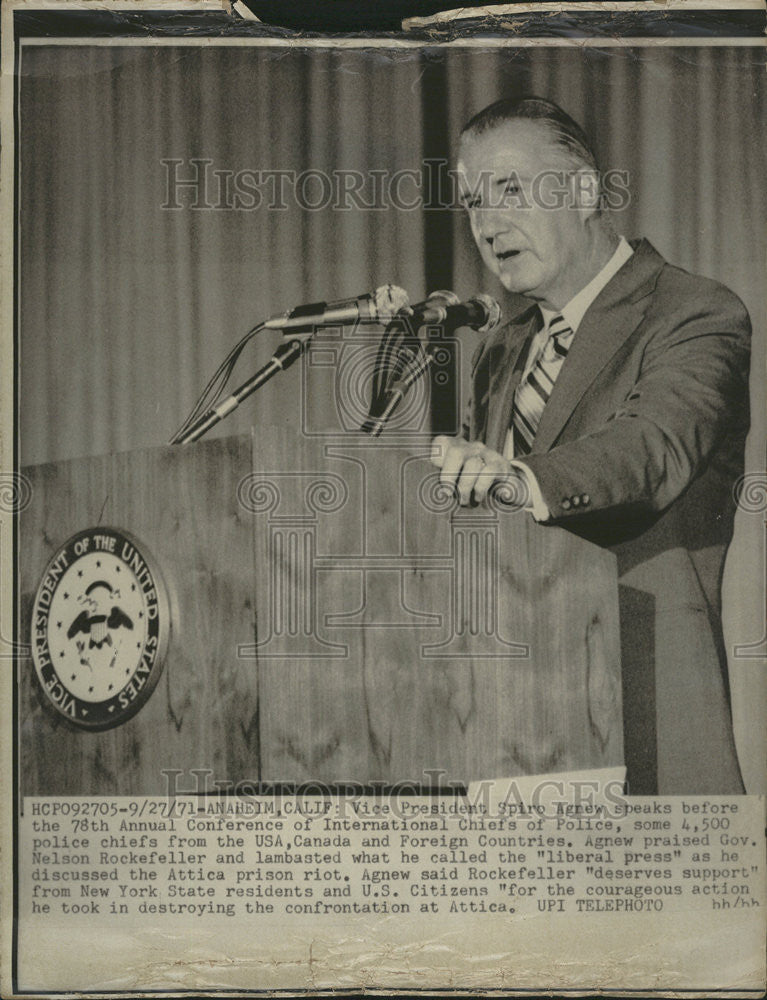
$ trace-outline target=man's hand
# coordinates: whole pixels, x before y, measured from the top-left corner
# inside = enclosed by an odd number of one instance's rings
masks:
[[[508,460],[479,441],[468,442],[459,437],[436,436],[432,443],[431,462],[441,469],[440,481],[457,487],[460,503],[467,506],[473,498],[478,503],[485,499],[493,484],[501,484],[497,491],[499,499],[515,506],[526,506],[528,494],[527,483],[519,470],[511,466]]]

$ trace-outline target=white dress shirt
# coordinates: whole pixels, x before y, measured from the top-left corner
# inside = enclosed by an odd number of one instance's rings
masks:
[[[560,315],[572,330],[575,338],[579,326],[587,310],[611,279],[634,253],[626,238],[621,237],[614,254],[592,280],[582,289],[558,312],[539,306],[545,325],[535,336],[531,344],[522,377],[523,381],[530,373],[544,348],[549,336],[549,326],[554,317]],[[546,521],[550,514],[535,476],[522,460],[515,460],[513,434],[510,426],[507,435],[504,450],[504,456],[509,459],[513,467],[520,470],[527,481],[531,501],[528,507],[537,521]]]

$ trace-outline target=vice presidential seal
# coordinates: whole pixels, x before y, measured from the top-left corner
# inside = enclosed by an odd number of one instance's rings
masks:
[[[37,675],[47,698],[59,713],[76,725],[91,730],[106,729],[122,723],[138,711],[154,689],[162,669],[170,625],[168,597],[160,573],[144,548],[130,536],[115,529],[99,527],[83,531],[70,538],[49,562],[35,598],[32,620],[32,653]]]

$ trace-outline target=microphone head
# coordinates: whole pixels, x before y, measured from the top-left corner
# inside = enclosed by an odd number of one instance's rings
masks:
[[[455,306],[460,304],[460,300],[456,293],[451,290],[437,290],[430,293],[427,298],[427,302],[436,299],[440,299],[448,306]]]
[[[375,318],[384,325],[388,323],[393,316],[409,306],[409,297],[407,291],[400,287],[392,284],[387,284],[377,288],[373,294],[373,313]]]
[[[500,322],[502,317],[501,308],[497,301],[490,296],[485,294],[480,294],[473,297],[472,301],[478,303],[482,308],[486,314],[486,318],[481,326],[476,327],[477,332],[486,333],[497,327]]]

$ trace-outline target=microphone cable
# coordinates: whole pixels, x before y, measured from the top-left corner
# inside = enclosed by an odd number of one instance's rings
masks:
[[[412,310],[408,311],[403,309],[395,315],[387,326],[379,343],[374,369],[372,390],[368,419],[375,420],[381,416],[388,402],[390,387],[402,377],[407,367],[423,353],[424,345],[419,335],[420,327],[425,325],[416,318]],[[430,293],[426,301],[439,305],[453,306],[459,304],[460,300],[455,293],[449,290],[438,290]]]
[[[261,322],[246,333],[232,349],[217,369],[201,393],[189,414],[170,440],[169,444],[176,444],[184,435],[189,428],[202,414],[215,406],[221,398],[231,377],[235,367],[244,349],[253,337],[265,328],[265,322]],[[216,387],[217,382],[221,383]]]

